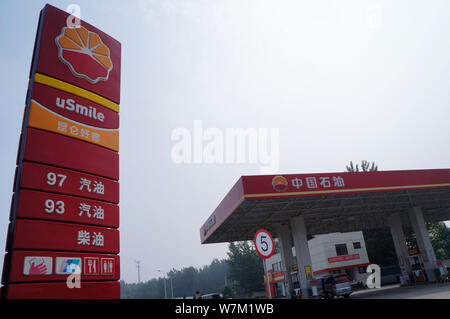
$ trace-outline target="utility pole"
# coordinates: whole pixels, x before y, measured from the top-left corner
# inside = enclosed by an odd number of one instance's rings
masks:
[[[164,277],[166,277],[165,273],[164,273],[160,270],[156,270],[159,272],[163,274],[164,290],[164,299],[167,299],[167,295],[166,282],[166,278]]]
[[[137,266],[138,276],[138,283],[140,283],[140,262],[138,259],[136,262]]]

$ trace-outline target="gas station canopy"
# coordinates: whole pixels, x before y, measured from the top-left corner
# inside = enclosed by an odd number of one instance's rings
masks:
[[[335,232],[346,232],[374,228],[388,227],[388,215],[400,212],[403,224],[410,224],[407,213],[410,208],[420,206],[426,222],[432,222],[450,220],[450,169],[431,169],[427,170],[415,170],[308,174],[242,176],[232,188],[200,229],[201,244],[249,240],[253,239],[256,230],[263,228],[274,233],[276,225],[288,223],[294,216],[303,215],[308,234],[317,234]]]

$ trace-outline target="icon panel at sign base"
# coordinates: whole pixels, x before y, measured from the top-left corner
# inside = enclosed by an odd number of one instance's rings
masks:
[[[82,267],[84,267],[83,275],[115,275],[115,264],[116,262],[114,258],[84,257],[85,258],[75,257],[54,257],[56,258],[45,256],[24,256],[23,275],[28,276],[43,276],[55,274],[58,275],[82,274]],[[55,266],[53,270],[53,261],[55,261]]]

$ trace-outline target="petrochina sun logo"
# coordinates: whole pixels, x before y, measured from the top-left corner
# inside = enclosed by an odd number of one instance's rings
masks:
[[[272,180],[272,185],[275,191],[279,192],[283,192],[288,188],[288,184],[287,179],[282,176],[275,176]]]
[[[113,68],[113,64],[110,57],[110,50],[102,41],[98,34],[89,31],[82,26],[75,28],[63,27],[60,35],[55,38],[56,45],[58,46],[58,55],[60,60],[69,67],[71,71],[75,76],[83,78],[92,83],[96,83],[99,81],[107,81],[109,77],[109,73]]]

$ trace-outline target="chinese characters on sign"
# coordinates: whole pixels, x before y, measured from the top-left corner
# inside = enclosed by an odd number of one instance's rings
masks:
[[[24,189],[19,192],[19,200],[17,212],[17,218],[38,219],[69,222],[81,224],[88,224],[116,228],[119,226],[119,207],[115,204],[97,200],[41,191],[36,191]],[[70,181],[70,177],[65,181]]]
[[[90,132],[90,130],[85,128],[80,128],[74,125],[69,126],[69,122],[59,121],[57,123],[57,130],[61,132],[66,133],[70,132],[70,135],[75,136],[79,136],[87,140],[91,139],[92,141],[96,142],[100,142],[100,135],[96,132]]]
[[[303,189],[323,189],[340,188],[345,187],[344,179],[340,176],[334,176],[330,177],[305,177],[304,179],[296,177],[291,179],[291,186],[298,190]]]
[[[114,203],[119,203],[119,184],[117,181],[93,175],[65,169],[32,163],[24,162],[23,167],[23,173],[20,182],[20,188],[45,191],[74,196],[88,197],[88,198]]]
[[[104,220],[104,210],[100,205],[98,206],[94,206],[92,210],[92,218]],[[80,212],[78,216],[82,216],[84,212],[85,214],[88,218],[91,218],[91,206],[87,204],[83,203],[81,203],[79,207]]]
[[[118,141],[119,133],[118,129],[107,129],[82,123],[63,116],[51,110],[50,107],[45,106],[33,99],[31,101],[30,113],[28,122],[28,126],[38,129],[42,129],[51,132],[71,137],[75,139],[84,141],[110,149],[114,151],[118,151]],[[86,118],[77,118],[78,120],[85,121],[87,117],[91,123],[91,119],[89,116],[89,109],[83,106],[85,111],[82,110],[74,114],[78,116],[86,115]]]
[[[93,231],[92,242],[91,241],[90,231],[81,230],[78,232],[77,243],[79,245],[85,245],[100,246],[104,246],[104,237],[99,231],[98,233],[94,232]]]
[[[84,189],[83,188],[89,192],[91,192],[99,194],[104,195],[104,185],[100,182],[94,181],[93,184],[93,188],[91,191],[91,182],[93,181],[86,179],[88,178],[81,178],[80,181],[80,191]]]
[[[358,259],[360,259],[360,255],[358,254],[351,254],[353,255],[349,255],[333,257],[328,258],[328,263],[332,263],[339,262],[348,261]]]

